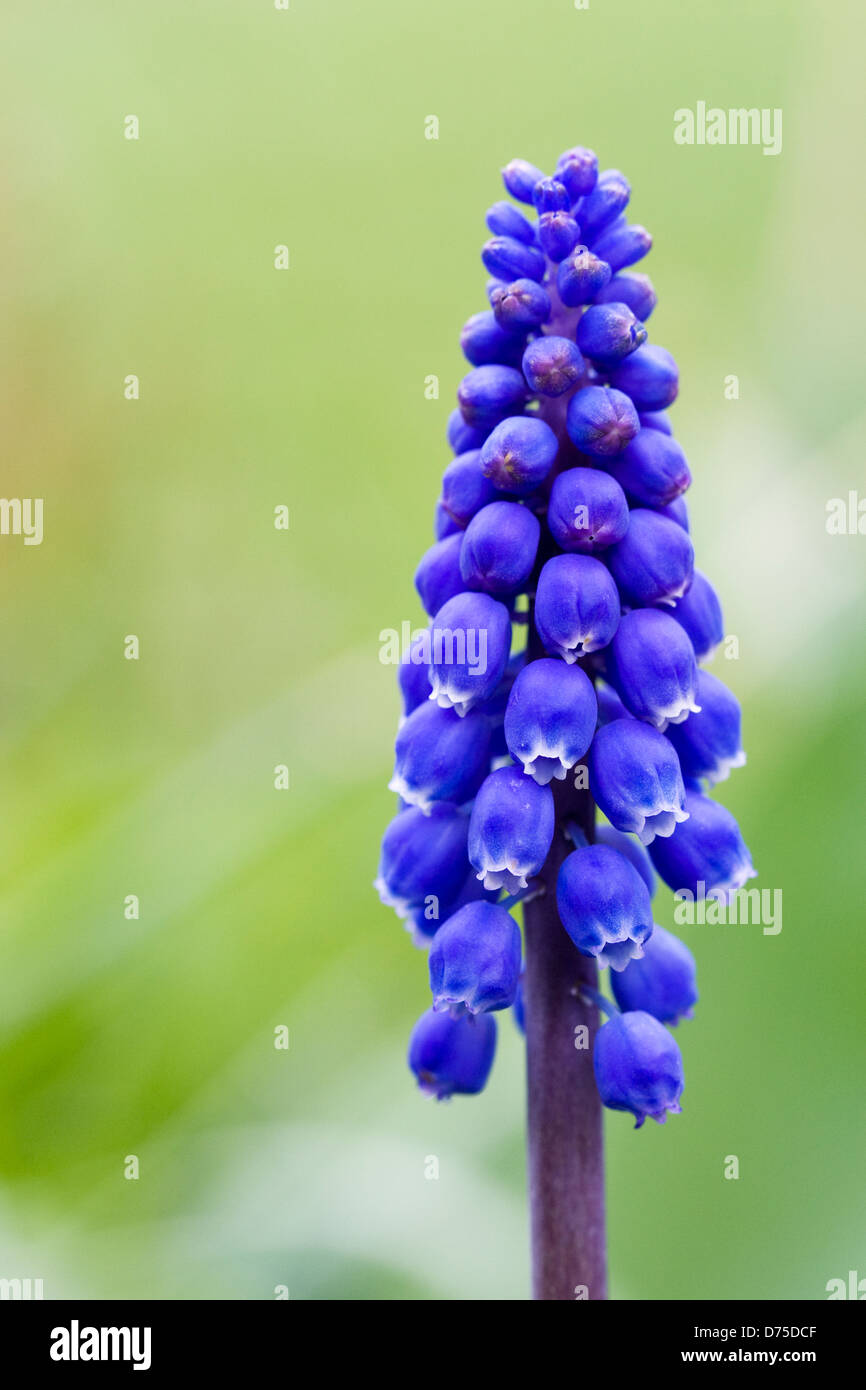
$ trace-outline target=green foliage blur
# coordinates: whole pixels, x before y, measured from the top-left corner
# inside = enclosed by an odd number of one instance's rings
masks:
[[[683,1115],[635,1133],[621,1114],[608,1122],[611,1285],[615,1298],[824,1298],[827,1280],[866,1270],[864,1155],[864,537],[827,534],[826,502],[865,487],[861,366],[864,278],[853,266],[864,218],[862,17],[854,2],[597,0],[437,0],[290,0],[83,0],[78,6],[9,5],[2,21],[2,495],[45,498],[42,546],[0,535],[2,922],[0,945],[0,1277],[43,1277],[46,1296],[274,1299],[505,1299],[528,1296],[521,1038],[505,1015],[492,1084],[482,1097],[436,1107],[415,1093],[403,1059],[409,1028],[427,1001],[426,963],[372,891],[398,707],[393,668],[379,663],[380,631],[420,619],[411,573],[429,542],[465,316],[486,305],[478,251],[501,164],[518,154],[549,169],[562,147],[583,142],[632,179],[634,214],[656,237],[647,265],[661,298],[650,332],[679,358],[683,385],[674,420],[696,477],[691,499],[699,566],[717,582],[740,656],[713,665],[743,701],[749,765],[720,790],[740,820],[766,888],[783,890],[783,931],[766,937],[759,926],[683,928],[699,962],[700,1009],[679,1034],[688,1073]],[[784,148],[676,146],[673,112],[697,103],[783,109]],[[658,920],[673,925],[671,896],[661,892]],[[290,507],[289,531],[273,527],[276,506]],[[289,767],[290,790],[274,790],[277,765]],[[289,247],[290,270],[273,268],[277,245]],[[123,658],[128,635],[140,638],[139,661]],[[441,380],[441,399],[424,399],[429,374]],[[140,377],[140,399],[124,398],[129,374]]]

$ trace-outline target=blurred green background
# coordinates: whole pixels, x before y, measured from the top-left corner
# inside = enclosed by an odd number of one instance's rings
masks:
[[[280,1284],[295,1298],[523,1299],[528,1289],[521,1040],[506,1016],[492,1084],[482,1097],[438,1107],[415,1094],[404,1061],[406,1034],[426,1002],[425,961],[372,891],[397,709],[393,669],[379,663],[379,630],[421,618],[411,581],[448,453],[442,435],[461,367],[459,325],[484,304],[483,211],[500,193],[498,167],[516,154],[549,168],[562,147],[585,142],[631,177],[634,214],[656,237],[647,265],[661,297],[650,331],[679,358],[683,385],[674,420],[697,479],[691,497],[699,565],[717,581],[740,658],[713,665],[743,700],[749,765],[721,789],[751,844],[762,887],[783,889],[784,930],[773,938],[752,927],[683,929],[699,960],[702,1006],[680,1035],[688,1071],[684,1113],[662,1129],[608,1117],[611,1289],[617,1298],[824,1298],[827,1279],[866,1272],[864,1162],[864,538],[827,535],[826,500],[865,490],[861,274],[841,266],[864,233],[862,15],[855,4],[590,0],[439,0],[439,4],[295,0],[282,12],[269,0],[89,0],[8,8],[2,42],[3,495],[45,497],[44,544],[0,536],[2,911],[0,975],[0,1277],[43,1277],[46,1296],[270,1299]],[[783,152],[674,145],[672,111],[696,104],[783,108]],[[441,400],[424,399],[426,375],[440,376]],[[275,765],[290,767],[290,790],[274,790]],[[123,659],[126,635],[140,637],[140,660]],[[276,245],[290,247],[290,270],[274,270]],[[726,1155],[739,1156],[740,1180],[723,1179]],[[290,531],[273,528],[277,505],[290,507]],[[123,398],[127,375],[140,376],[140,400]],[[140,896],[140,919],[124,918],[126,895]],[[739,376],[739,400],[724,399],[726,375]],[[128,114],[140,119],[139,141],[123,138]],[[439,1181],[425,1180],[425,1156],[439,1158]],[[429,114],[441,122],[438,142],[423,138]],[[124,1178],[126,1156],[138,1155],[140,1178]],[[290,1029],[289,1051],[273,1047],[278,1026]]]

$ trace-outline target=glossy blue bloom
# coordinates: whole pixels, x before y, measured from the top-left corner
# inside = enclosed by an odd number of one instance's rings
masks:
[[[608,459],[618,455],[637,435],[640,427],[637,413],[629,397],[622,392],[605,387],[594,385],[578,390],[568,403],[566,426],[569,437],[580,451],[601,459]]]
[[[505,907],[484,900],[464,906],[450,917],[435,935],[429,957],[429,972],[434,1010],[460,1014],[478,1014],[509,1008],[515,999],[521,966],[521,936],[517,924]]]
[[[379,870],[375,885],[382,902],[404,917],[425,906],[425,900],[432,897],[441,905],[453,900],[464,882],[468,866],[467,853],[468,818],[453,805],[437,804],[427,816],[418,808],[403,810],[390,822],[383,837]]]
[[[631,511],[628,529],[624,537],[607,552],[606,560],[624,601],[634,606],[670,605],[687,591],[692,581],[694,566],[694,550],[689,534],[674,522],[653,510],[638,508]]]
[[[571,205],[571,199],[565,186],[556,178],[544,178],[535,185],[532,196],[533,204],[539,214],[563,211],[569,212]]]
[[[657,890],[658,880],[647,850],[634,835],[625,833],[606,823],[602,822],[596,826],[596,843],[609,847],[624,855],[638,872],[646,885],[651,899]],[[648,940],[651,942],[659,928],[655,925],[653,934]]]
[[[638,412],[652,412],[666,409],[676,398],[678,391],[678,370],[674,358],[663,348],[647,342],[616,367],[611,376],[612,385],[630,396]]]
[[[588,653],[606,647],[613,637],[620,620],[620,600],[614,581],[603,563],[591,556],[570,554],[551,557],[543,567],[538,581],[534,614],[536,630],[548,652],[562,657],[569,663]]]
[[[473,710],[461,719],[452,709],[443,709],[428,700],[413,711],[399,727],[395,745],[395,770],[388,787],[407,803],[429,812],[435,802],[465,803],[474,796],[489,770],[491,733],[489,722],[482,713]]]
[[[695,898],[714,897],[726,899],[756,875],[749,852],[733,815],[724,806],[697,792],[686,792],[685,806],[690,818],[678,827],[669,839],[655,841],[649,850],[657,872],[674,893],[689,893]]]
[[[434,513],[434,536],[437,541],[446,539],[451,535],[455,534],[464,528],[445,510],[440,500],[437,504]]]
[[[554,538],[563,551],[593,554],[621,541],[629,529],[630,515],[625,495],[617,482],[608,473],[595,469],[579,467],[565,470],[554,479],[547,511],[547,523]]]
[[[636,1011],[615,1015],[605,1022],[596,1036],[593,1057],[595,1077],[603,1103],[609,1108],[632,1113],[636,1120],[635,1128],[640,1128],[648,1117],[664,1124],[668,1112],[681,1113],[679,1099],[685,1086],[682,1059],[676,1041],[664,1026],[648,1012]]]
[[[556,177],[566,188],[573,205],[580,198],[592,192],[596,184],[598,176],[598,164],[597,157],[593,151],[576,145],[563,153],[556,165]]]
[[[575,343],[565,337],[550,335],[540,335],[527,345],[523,355],[522,368],[531,391],[551,397],[557,397],[569,390],[578,382],[586,369],[586,365]]]
[[[535,244],[535,230],[529,220],[509,202],[501,200],[491,206],[485,216],[486,224],[492,235],[510,237],[531,245]]]
[[[421,1091],[443,1101],[455,1094],[477,1094],[484,1088],[492,1068],[496,1046],[497,1030],[495,1018],[488,1014],[474,1016],[467,1014],[454,1018],[448,1014],[438,1013],[431,1008],[419,1018],[412,1032],[408,1054],[408,1065],[416,1077]]]
[[[510,894],[526,887],[528,879],[539,872],[547,856],[552,841],[555,818],[553,796],[549,787],[540,785],[515,766],[498,768],[488,776],[475,798],[469,825],[469,858],[484,886],[491,889],[503,888]]]
[[[542,249],[547,257],[557,264],[566,259],[580,241],[580,227],[569,212],[560,212],[546,212],[540,217],[538,227],[538,239]]]
[[[406,717],[421,704],[429,699],[430,692],[429,669],[429,636],[425,631],[415,636],[409,648],[403,653],[398,671],[398,680],[403,702],[403,713]]]
[[[711,583],[701,572],[696,570],[691,587],[687,593],[677,601],[671,610],[671,614],[687,633],[691,641],[698,661],[703,662],[711,657],[724,637],[723,616],[720,601]]]
[[[613,367],[645,342],[647,335],[645,327],[637,319],[627,304],[619,302],[589,305],[578,322],[577,335],[577,345],[584,356],[592,359],[595,364],[603,368]]]
[[[502,365],[487,364],[476,368],[463,378],[458,388],[458,403],[464,419],[467,423],[485,431],[485,439],[490,430],[503,419],[522,410],[527,395],[526,384],[521,372],[515,368]],[[466,444],[466,448],[477,447]]]
[[[612,273],[610,265],[595,255],[585,245],[580,244],[557,266],[557,290],[564,305],[574,307],[591,303],[601,288],[610,280]]]
[[[611,988],[617,1003],[624,1012],[641,1011],[649,1014],[663,1024],[675,1026],[683,1019],[691,1018],[698,999],[695,962],[692,953],[680,939],[659,925],[655,925],[652,935],[645,944],[643,958],[630,963],[625,970],[611,977]]]
[[[482,248],[482,260],[490,275],[500,280],[507,282],[524,278],[539,282],[543,279],[545,268],[545,259],[543,253],[536,247],[508,236],[497,236],[487,241]]]
[[[425,902],[424,908],[415,908],[407,918],[405,924],[412,937],[414,945],[420,949],[428,950],[438,930],[461,908],[471,903],[495,901],[498,893],[486,890],[478,879],[467,859],[467,873],[462,886],[454,898],[441,902],[437,899]]]
[[[479,449],[490,430],[477,427],[466,423],[460,408],[456,407],[449,416],[446,434],[449,445],[456,456],[464,452]]]
[[[719,680],[709,672],[699,671],[697,677],[697,697],[701,712],[691,715],[682,725],[668,729],[668,737],[676,750],[684,775],[692,779],[706,778],[711,784],[728,779],[731,769],[745,765],[746,757],[741,744],[741,712],[739,703],[733,693]]]
[[[463,716],[476,704],[488,699],[493,695],[505,671],[510,652],[511,622],[508,609],[485,593],[465,592],[450,599],[436,615],[430,627],[431,655],[430,670],[431,698],[444,708],[453,707]]]
[[[444,472],[442,482],[441,506],[460,530],[464,529],[472,518],[481,508],[498,497],[497,489],[484,475],[481,468],[480,451],[476,449],[461,454],[452,460]]]
[[[593,253],[610,265],[612,271],[616,273],[642,259],[652,247],[652,237],[646,228],[640,225],[628,223],[625,217],[621,217],[605,228],[592,244]]]
[[[534,189],[537,183],[545,177],[543,172],[525,160],[519,159],[514,159],[502,169],[502,177],[507,191],[517,200],[527,204],[531,204]]]
[[[621,970],[633,959],[641,957],[644,943],[652,931],[653,925],[649,893],[641,875],[626,858],[606,845],[597,844],[576,849],[562,862],[557,881],[557,905],[561,921],[576,947],[585,955],[596,957],[599,965]]]
[[[686,458],[677,441],[658,430],[650,428],[640,430],[619,455],[604,464],[630,497],[645,507],[662,507],[673,501],[690,487],[691,475]]]
[[[483,508],[473,517],[462,537],[459,561],[459,567],[463,582],[461,588],[480,589],[498,596],[513,594],[524,588],[534,566],[540,537],[540,524],[536,516],[525,506],[512,501],[494,501]]]
[[[625,303],[632,311],[639,321],[646,323],[657,303],[657,297],[650,277],[641,273],[621,273],[614,276],[598,293],[595,300],[595,304],[616,303]]]
[[[467,587],[463,581],[460,568],[460,555],[464,532],[458,531],[437,542],[426,552],[419,563],[415,576],[415,586],[427,614],[432,617],[452,597],[460,593]]]
[[[481,450],[481,465],[483,473],[500,491],[520,496],[529,494],[545,481],[555,461],[559,446],[555,433],[545,421],[531,416],[521,416],[505,420],[492,431]]]
[[[534,281],[526,278],[521,278],[495,287],[491,292],[490,300],[496,320],[504,329],[521,330],[536,328],[550,317],[551,311],[550,300],[546,290]]]
[[[637,835],[642,845],[648,845],[658,836],[671,836],[677,824],[686,820],[684,784],[677,755],[667,738],[652,726],[633,717],[609,722],[596,733],[589,759],[589,786],[596,804],[616,829]]]
[[[516,762],[522,763],[524,772],[541,785],[546,785],[554,778],[563,780],[568,772],[585,754],[593,738],[597,720],[597,702],[592,683],[581,668],[555,659],[546,658],[529,662],[518,675],[512,688],[505,714],[505,737],[509,751]]]
[[[474,314],[466,321],[461,332],[461,348],[468,361],[474,366],[493,364],[519,365],[524,348],[525,336],[522,331],[500,323],[492,309]]]
[[[626,614],[618,626],[608,657],[608,676],[630,713],[662,730],[670,723],[678,724],[700,708],[696,702],[696,662],[693,648],[684,631],[672,617],[655,609],[641,608]]]
[[[621,171],[610,169],[599,173],[595,189],[587,196],[582,199],[577,210],[577,214],[585,239],[590,240],[595,237],[624,211],[630,199],[630,184]]]

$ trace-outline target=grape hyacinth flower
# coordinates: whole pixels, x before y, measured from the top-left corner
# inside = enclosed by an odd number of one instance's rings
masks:
[[[743,763],[738,702],[702,668],[724,636],[717,591],[695,566],[686,500],[693,474],[668,412],[680,390],[678,363],[649,333],[657,291],[639,266],[653,239],[631,216],[632,188],[619,169],[601,169],[593,151],[572,145],[548,172],[521,158],[502,170],[505,194],[483,214],[480,295],[459,336],[467,367],[445,430],[451,453],[433,509],[434,544],[420,540],[416,585],[427,618],[399,665],[400,716],[393,781],[402,806],[384,834],[377,888],[428,951],[431,1004],[412,1030],[408,1062],[422,1090],[439,1098],[481,1092],[491,1071],[496,1044],[495,1011],[511,1007],[526,1037],[529,1108],[528,1142],[535,1297],[571,1300],[579,1283],[593,1300],[606,1297],[601,1106],[661,1122],[680,1109],[684,1064],[668,1026],[692,1016],[697,999],[694,961],[686,945],[652,920],[662,884],[677,894],[730,895],[755,874],[734,816],[703,791]],[[619,1011],[597,988],[605,967]],[[522,903],[523,939],[512,910]]]

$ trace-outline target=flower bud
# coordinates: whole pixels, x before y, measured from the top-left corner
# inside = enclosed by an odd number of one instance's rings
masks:
[[[686,532],[690,531],[688,507],[684,496],[680,496],[664,506],[656,509],[660,515],[665,516],[679,526]]]
[[[569,211],[571,204],[571,200],[565,186],[556,178],[543,178],[534,187],[532,196],[533,204],[539,214],[563,211]]]
[[[685,455],[677,441],[658,430],[650,428],[639,430],[619,455],[602,465],[615,477],[627,494],[646,507],[659,507],[667,505],[687,490],[691,482],[691,475]]]
[[[535,231],[530,221],[517,209],[507,201],[501,200],[491,206],[485,216],[486,224],[492,235],[510,237],[530,245],[535,245]]]
[[[546,396],[557,397],[571,389],[581,377],[587,368],[575,343],[564,337],[543,334],[536,338],[526,347],[522,361],[522,370],[532,391]]]
[[[486,1013],[509,1007],[514,1003],[521,967],[521,936],[517,924],[505,907],[484,900],[464,906],[448,918],[435,935],[429,956],[429,971],[434,1011],[450,1011],[453,1015]]]
[[[473,798],[489,770],[491,733],[489,723],[482,713],[473,710],[462,719],[452,709],[443,709],[428,700],[409,715],[399,727],[395,748],[395,770],[388,787],[410,805],[418,806],[427,814],[435,802],[449,802],[459,805]]]
[[[671,436],[673,431],[668,413],[664,410],[649,412],[644,412],[639,415],[641,429],[655,429],[666,435]]]
[[[427,614],[432,618],[449,599],[465,590],[466,586],[462,578],[460,568],[460,553],[464,532],[458,531],[437,542],[423,555],[415,574],[415,586]]]
[[[521,372],[510,366],[488,364],[476,368],[463,378],[458,388],[458,402],[465,422],[485,431],[485,435],[502,420],[522,410],[526,397],[526,384]],[[477,446],[466,444],[465,449]]]
[[[590,305],[580,318],[577,329],[577,344],[582,354],[603,368],[613,367],[645,342],[647,335],[645,327],[638,320],[626,303],[614,302]]]
[[[491,697],[503,676],[510,652],[511,634],[510,616],[506,607],[486,594],[465,592],[450,599],[436,615],[430,629],[431,653],[430,678],[432,699],[444,708],[454,707],[461,716],[478,703]]]
[[[595,732],[597,717],[597,703],[592,683],[581,668],[555,659],[540,659],[528,663],[518,675],[512,688],[505,714],[505,735],[509,751],[515,760],[523,764],[523,772],[545,787],[553,777],[563,781],[567,772],[587,752]]]
[[[490,429],[477,428],[465,422],[461,409],[457,406],[449,416],[446,433],[448,444],[456,456],[464,452],[479,449]],[[521,393],[521,404],[524,397]]]
[[[716,897],[727,899],[756,874],[735,818],[725,807],[696,792],[686,792],[685,806],[690,818],[678,827],[669,839],[655,841],[649,851],[657,872],[674,893],[686,892],[695,897]]]
[[[463,529],[457,522],[443,507],[440,500],[436,506],[434,513],[434,536],[437,541],[446,539],[450,536],[457,533]]]
[[[543,213],[539,219],[538,228],[538,240],[546,256],[555,263],[561,263],[573,250],[580,240],[580,227],[567,211],[552,211]]]
[[[596,184],[598,176],[598,164],[597,157],[593,151],[582,147],[576,146],[564,152],[557,163],[556,170],[556,177],[566,188],[573,205],[578,199],[592,192]]]
[[[480,450],[476,449],[463,453],[454,458],[445,470],[442,481],[441,506],[460,530],[464,529],[479,510],[497,497],[497,490],[481,471]]]
[[[497,323],[504,329],[523,331],[537,327],[550,317],[551,307],[549,296],[544,288],[531,279],[520,278],[492,289],[490,300]]]
[[[613,221],[625,210],[630,198],[630,186],[628,181],[620,171],[613,169],[600,172],[594,190],[581,200],[577,213],[585,237],[588,241],[599,235],[603,228]]]
[[[469,858],[484,886],[491,889],[504,888],[509,894],[526,887],[528,878],[538,873],[543,865],[552,841],[555,819],[553,797],[549,787],[541,786],[512,765],[493,771],[486,779],[475,798],[469,825]]]
[[[715,590],[708,579],[696,569],[691,587],[685,595],[676,601],[670,614],[684,629],[690,638],[698,661],[703,662],[710,658],[724,637],[724,629],[721,605]]]
[[[607,646],[613,637],[620,620],[620,599],[614,582],[605,566],[592,556],[570,554],[551,557],[542,568],[537,587],[534,615],[536,629],[547,651],[572,663],[582,656]]]
[[[676,1041],[664,1026],[648,1013],[637,1011],[615,1015],[604,1023],[596,1036],[593,1061],[596,1080],[603,1103],[609,1108],[633,1113],[636,1120],[635,1128],[640,1128],[648,1116],[660,1123],[664,1123],[668,1112],[681,1113],[679,1101],[684,1085],[682,1058]]]
[[[531,204],[533,192],[537,183],[545,177],[541,171],[527,161],[520,159],[513,159],[502,169],[502,177],[506,189],[512,197],[526,204]]]
[[[602,680],[597,680],[595,687],[598,705],[598,722],[600,727],[617,719],[633,717],[625,707],[613,688]]]
[[[614,276],[601,290],[596,296],[595,303],[602,304],[618,302],[626,303],[639,321],[646,323],[657,303],[657,297],[650,277],[641,273],[628,274],[622,273]]]
[[[741,744],[741,714],[739,702],[730,690],[711,673],[699,670],[697,676],[697,696],[701,711],[692,715],[681,725],[668,730],[668,738],[676,750],[684,775],[694,779],[706,778],[712,784],[728,779],[731,769],[745,765],[746,757]]]
[[[410,715],[415,708],[429,699],[430,691],[429,668],[429,633],[423,632],[415,636],[408,650],[403,653],[398,670],[398,682],[402,697],[404,717]]]
[[[684,631],[673,617],[654,609],[635,609],[623,617],[612,642],[608,663],[608,675],[630,713],[662,730],[670,723],[679,724],[700,707],[696,703],[696,664],[693,648]]]
[[[622,392],[599,386],[589,386],[577,391],[568,404],[566,426],[570,439],[580,451],[605,460],[619,454],[637,435],[640,427],[637,413],[629,397]]]
[[[649,252],[652,246],[652,236],[645,227],[630,223],[622,216],[606,227],[603,231],[592,243],[593,252],[610,265],[611,270],[615,273],[640,260]]]
[[[572,851],[561,865],[557,881],[557,906],[562,923],[577,948],[585,955],[596,957],[599,965],[622,971],[631,959],[641,957],[643,943],[649,936],[653,927],[649,893],[641,875],[623,855],[605,845],[591,845]]]
[[[630,516],[627,501],[618,483],[607,473],[596,469],[577,467],[558,474],[553,483],[547,513],[548,526],[556,542],[564,551],[593,554],[622,540],[629,528]]]
[[[483,508],[472,518],[461,538],[459,571],[462,578],[461,589],[479,589],[498,596],[514,594],[524,587],[534,567],[541,529],[538,519],[526,506],[510,501],[493,501]]]
[[[501,364],[516,367],[520,362],[526,337],[520,328],[500,323],[492,310],[475,313],[464,324],[460,337],[461,348],[468,361],[474,366]]]
[[[611,977],[611,986],[614,997],[624,1013],[639,1011],[649,1014],[663,1024],[675,1026],[683,1019],[691,1018],[698,998],[695,961],[691,951],[678,937],[656,924],[652,934],[645,944],[643,958],[630,963],[624,971]]]
[[[497,1030],[495,1018],[488,1014],[473,1016],[468,1014],[455,1018],[430,1009],[419,1018],[412,1032],[408,1054],[408,1065],[417,1078],[421,1091],[443,1101],[455,1094],[476,1094],[484,1089],[492,1067],[496,1046]]]
[[[678,823],[688,819],[684,808],[685,794],[680,766],[676,753],[667,738],[651,726],[639,720],[626,718],[607,723],[595,736],[589,760],[589,785],[594,799],[600,809],[617,830],[637,834],[642,845],[649,845],[656,836],[670,836]]]
[[[383,837],[379,870],[375,885],[382,903],[393,908],[401,918],[425,906],[425,899],[432,897],[442,904],[450,902],[460,890],[467,871],[467,849],[468,819],[452,805],[438,804],[433,806],[428,817],[417,807],[401,811],[389,824]]]
[[[630,396],[638,412],[664,410],[675,400],[678,392],[678,370],[672,355],[663,348],[652,344],[646,343],[617,366],[611,376],[612,385]]]
[[[558,453],[558,442],[554,431],[542,420],[528,415],[505,420],[494,429],[481,450],[480,460],[483,474],[501,491],[517,495],[526,495],[535,490],[548,476]]]
[[[563,304],[569,307],[576,307],[592,302],[600,289],[610,280],[612,273],[609,264],[592,253],[586,246],[581,244],[576,246],[572,252],[557,266],[557,289]]]
[[[539,282],[543,279],[545,268],[545,259],[543,254],[537,247],[529,245],[510,236],[496,236],[487,241],[482,249],[482,260],[490,275],[506,282],[524,278]]]
[[[674,522],[652,510],[638,508],[631,511],[628,529],[624,537],[607,552],[606,561],[624,601],[634,606],[670,605],[687,591],[692,581],[694,566],[694,549],[688,534]]]

